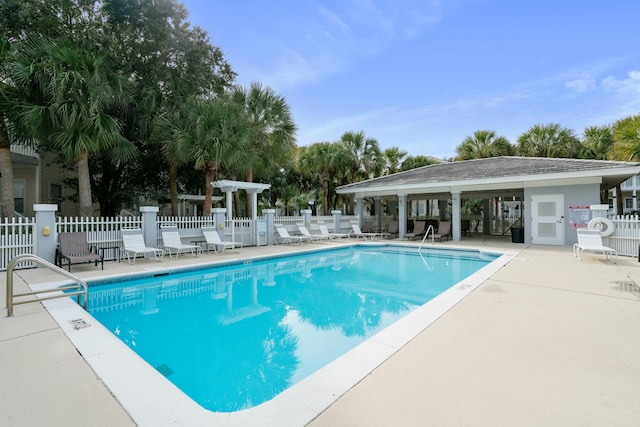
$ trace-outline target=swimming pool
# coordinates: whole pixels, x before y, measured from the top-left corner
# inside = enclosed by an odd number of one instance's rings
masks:
[[[137,423],[142,426],[183,425],[303,425],[309,422],[437,319],[513,258],[517,253],[503,252],[497,259],[430,300],[414,309],[397,321],[280,393],[270,400],[255,407],[234,412],[213,412],[205,409],[168,380],[160,370],[146,362],[93,317],[70,299],[44,301],[45,306],[97,375]],[[330,251],[318,251],[316,245],[305,247],[275,247],[256,252],[252,260],[235,259],[233,263],[242,265],[260,262],[267,258],[281,262],[285,259],[275,257],[288,251],[305,252],[317,252],[327,260]],[[176,272],[179,268],[169,266],[165,263],[152,263],[138,268],[146,271],[135,278]],[[393,243],[386,244],[367,243],[353,246],[372,246],[378,249],[401,248],[415,253],[416,249]],[[215,262],[216,258],[202,257],[197,262],[219,265],[226,268],[225,261]],[[470,251],[484,258],[493,258],[499,250],[489,254],[479,251]],[[442,254],[460,253],[457,249],[437,249]],[[430,263],[423,263],[424,272],[435,266]],[[265,302],[261,289],[258,302]]]
[[[357,246],[327,251],[170,274],[155,275],[112,283],[91,284],[88,311],[113,333],[159,372],[206,409],[219,412],[231,412],[249,408],[267,401],[398,320],[498,257],[469,252],[425,251],[419,254],[415,248]]]

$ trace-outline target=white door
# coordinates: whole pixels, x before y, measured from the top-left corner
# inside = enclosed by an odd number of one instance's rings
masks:
[[[555,245],[564,245],[564,194],[556,194],[554,195],[533,195],[531,201],[532,229],[532,244]]]

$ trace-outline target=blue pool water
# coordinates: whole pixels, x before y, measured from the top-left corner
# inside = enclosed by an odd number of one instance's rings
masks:
[[[267,401],[492,261],[497,257],[478,252],[429,250],[417,254],[416,249],[390,246],[354,247],[262,260],[122,281],[90,285],[89,310],[92,315],[158,371],[207,410],[229,412],[248,408]]]

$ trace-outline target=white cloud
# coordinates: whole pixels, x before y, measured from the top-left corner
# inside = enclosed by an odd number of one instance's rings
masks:
[[[603,79],[601,85],[604,91],[612,93],[614,95],[617,106],[618,116],[624,116],[632,114],[637,114],[640,109],[640,71],[635,70],[628,72],[627,79],[620,79],[610,76]]]
[[[578,93],[583,93],[592,90],[596,89],[596,82],[594,78],[589,76],[586,76],[581,78],[565,83],[565,87],[574,91]]]
[[[362,59],[378,56],[387,50],[396,38],[413,38],[440,19],[439,2],[435,0],[398,0],[392,1],[353,0],[334,3],[331,8],[327,5],[317,6],[308,17],[292,16],[291,20],[302,19],[298,22],[288,22],[289,30],[280,33],[278,42],[273,44],[269,62],[262,67],[261,80],[279,88],[289,88],[316,81],[327,75],[338,74]]]

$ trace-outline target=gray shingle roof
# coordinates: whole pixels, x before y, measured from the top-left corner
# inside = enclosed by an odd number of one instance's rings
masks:
[[[339,187],[340,190],[359,190],[374,187],[388,187],[425,183],[440,183],[484,179],[491,179],[548,174],[555,174],[590,171],[599,171],[621,169],[640,166],[639,162],[630,162],[532,157],[495,157],[491,158],[434,164],[399,173]]]

